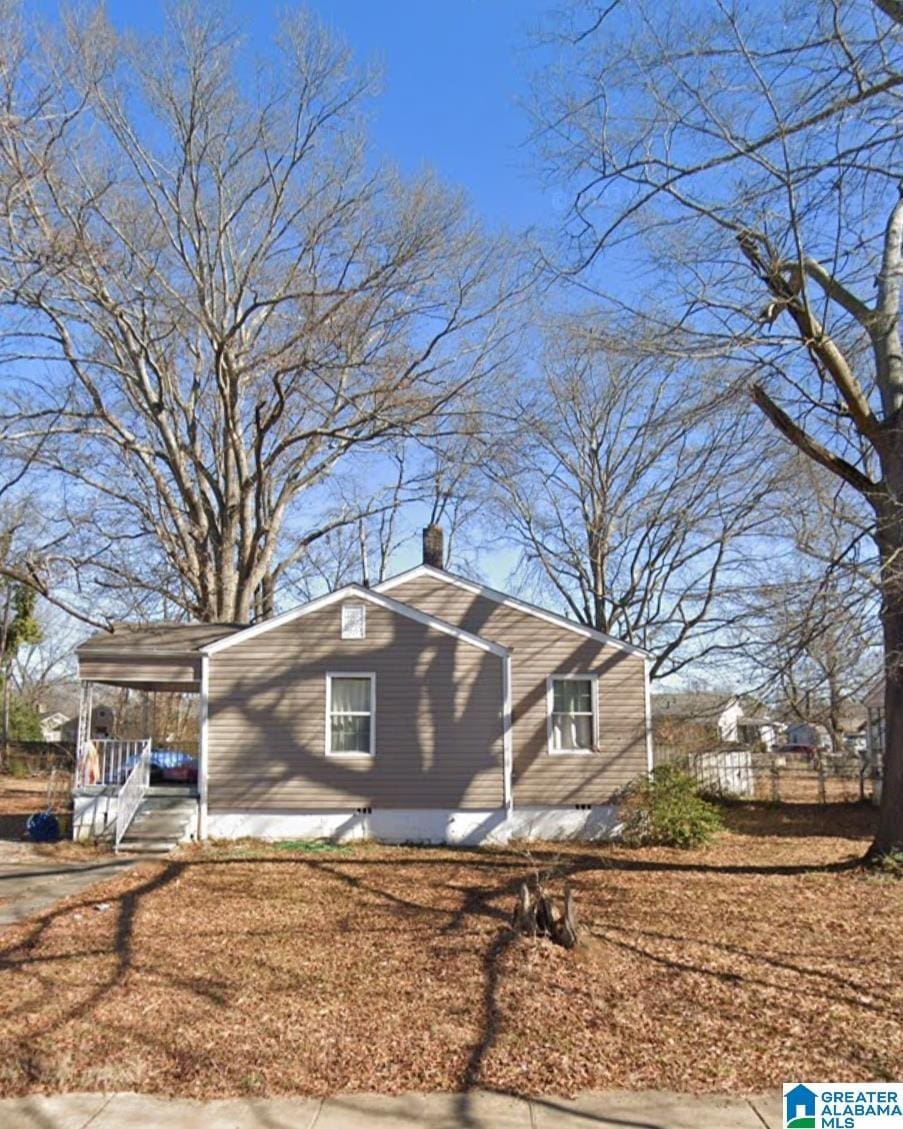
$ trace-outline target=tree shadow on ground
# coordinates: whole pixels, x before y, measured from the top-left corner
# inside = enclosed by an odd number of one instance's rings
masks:
[[[877,822],[877,810],[870,802],[802,803],[775,803],[764,801],[745,801],[736,803],[723,803],[720,808],[726,827],[739,834],[758,837],[797,838],[821,837],[868,840],[874,836]]]
[[[143,901],[193,874],[203,876],[207,893],[225,898],[234,883],[227,877],[235,867],[275,868],[286,890],[305,889],[304,875],[321,875],[384,907],[415,945],[438,944],[444,937],[452,944],[465,933],[476,937],[474,956],[479,962],[477,1032],[468,1040],[466,1061],[459,1074],[458,1123],[468,1129],[480,1127],[482,1113],[467,1095],[493,1081],[487,1064],[513,1018],[504,1005],[505,967],[513,946],[522,943],[508,925],[517,888],[535,864],[576,884],[605,872],[788,876],[809,873],[836,873],[859,866],[856,858],[817,865],[718,864],[699,857],[653,857],[620,849],[578,847],[532,846],[530,858],[514,849],[407,848],[367,858],[368,848],[357,854],[296,857],[262,846],[259,857],[200,852],[158,864],[149,872],[136,872],[135,881],[120,892],[88,891],[41,916],[0,950],[0,969],[27,969],[41,989],[48,1010],[30,1033],[51,1034],[73,1019],[91,1014],[106,996],[125,987],[129,972],[136,967],[135,920]],[[722,944],[614,922],[595,923],[587,913],[587,932],[649,964],[756,988],[786,990],[779,977],[791,974],[807,978],[806,994],[824,997],[827,1003],[842,1000],[862,1010],[863,1015],[889,1015],[891,1002],[872,993],[872,1001],[862,1001],[863,986],[833,972],[807,967],[800,961],[741,944]],[[96,902],[99,896],[109,903],[117,925],[104,955],[114,959],[73,1001],[54,1002],[54,979],[41,973],[42,961],[84,960],[90,953],[51,946],[48,955],[41,952],[41,939],[57,918]],[[219,1007],[228,1008],[228,995],[214,991],[204,979],[202,967],[186,981],[161,965],[160,974],[170,978],[173,989],[205,994]],[[688,941],[680,953],[656,950]],[[736,967],[724,968],[724,953],[737,958]],[[453,892],[433,902],[429,891]],[[27,1056],[28,1046],[16,1040],[17,1052]],[[177,896],[192,896],[190,881]],[[148,969],[143,953],[137,971]],[[151,1046],[154,1036],[138,1033]],[[38,1072],[34,1083],[45,1083]]]

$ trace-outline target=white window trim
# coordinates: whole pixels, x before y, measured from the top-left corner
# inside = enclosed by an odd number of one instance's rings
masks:
[[[326,677],[325,755],[330,757],[343,758],[349,758],[374,757],[376,746],[376,673],[369,671],[364,672],[350,671],[327,671]],[[371,687],[370,692],[370,747],[369,752],[352,751],[332,751],[331,746],[331,716],[332,680],[342,678],[369,679]]]
[[[362,641],[366,639],[366,635],[367,605],[363,602],[347,601],[340,604],[340,636],[343,641]],[[346,610],[353,610],[361,613],[361,635],[350,634],[346,634],[346,627],[345,616]]]
[[[550,756],[594,756],[599,737],[598,674],[591,672],[573,674],[557,674],[548,676],[546,680],[547,722],[547,748]],[[553,732],[554,681],[575,681],[588,679],[591,683],[591,696],[592,710],[591,725],[592,731],[590,749],[559,749],[554,747]]]

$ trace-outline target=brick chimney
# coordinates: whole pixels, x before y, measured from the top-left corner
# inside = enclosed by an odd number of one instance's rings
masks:
[[[423,549],[422,556],[423,564],[439,569],[444,569],[444,533],[439,525],[431,524],[423,529],[422,538]]]

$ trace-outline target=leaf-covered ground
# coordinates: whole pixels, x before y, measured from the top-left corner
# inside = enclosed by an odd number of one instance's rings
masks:
[[[710,848],[695,852],[586,846],[534,848],[534,859],[569,873],[588,940],[574,953],[513,936],[507,925],[515,890],[532,863],[519,852],[363,846],[322,850],[243,843],[185,850],[180,856],[147,865],[0,935],[0,1091],[128,1089],[195,1096],[487,1088],[530,1094],[613,1088],[665,1088],[688,1091],[761,1091],[789,1078],[882,1079],[903,1075],[903,881],[868,875],[854,866],[868,839],[872,812],[859,806],[748,806],[729,811],[730,829]]]

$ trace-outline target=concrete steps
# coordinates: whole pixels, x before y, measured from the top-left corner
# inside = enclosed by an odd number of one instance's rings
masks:
[[[198,808],[198,799],[189,788],[180,791],[150,788],[118,847],[120,854],[166,854],[182,842],[190,839],[196,835]]]

